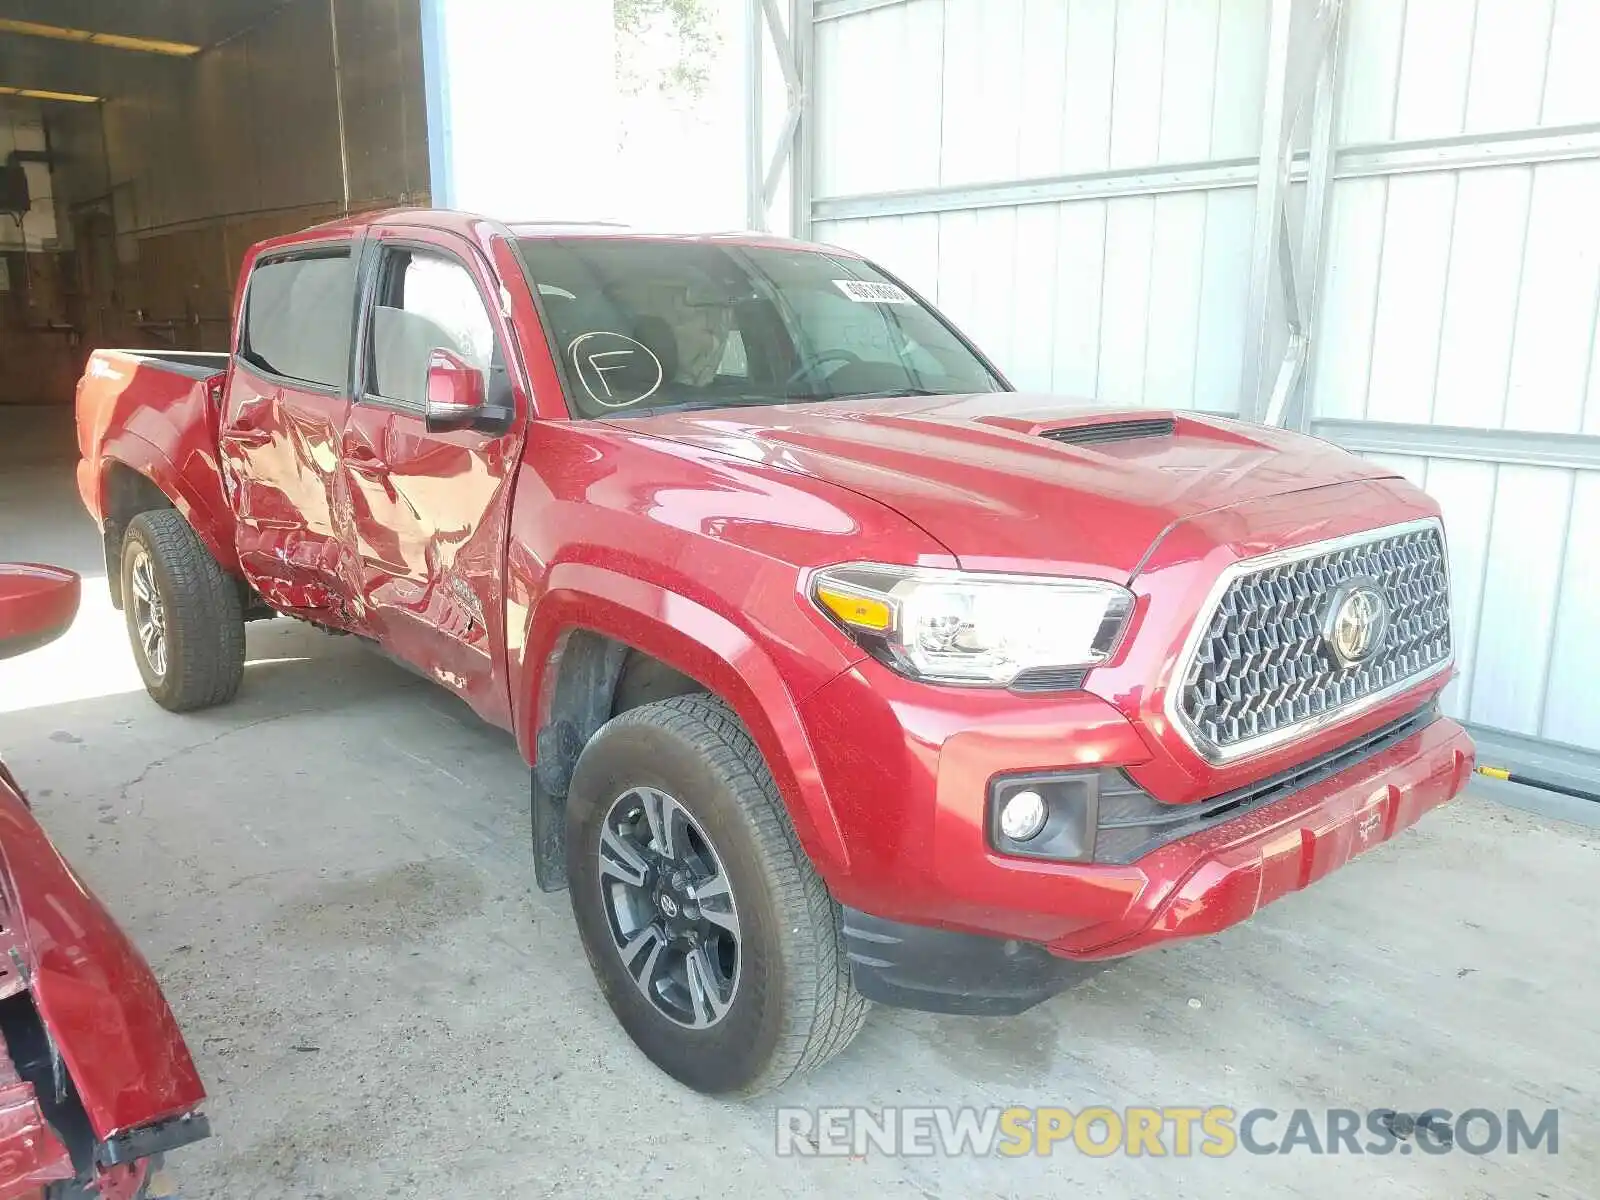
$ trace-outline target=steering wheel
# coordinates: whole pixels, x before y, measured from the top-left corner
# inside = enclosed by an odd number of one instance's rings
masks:
[[[847,350],[833,350],[825,352],[809,362],[802,363],[791,375],[784,385],[786,393],[805,376],[809,375],[821,382],[825,382],[820,376],[820,368],[830,362],[838,362],[840,366],[855,365],[862,361],[859,356]]]

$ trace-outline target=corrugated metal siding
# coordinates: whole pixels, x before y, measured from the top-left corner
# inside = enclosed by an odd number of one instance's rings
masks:
[[[832,198],[1254,156],[1258,148],[1269,0],[912,0],[817,26],[815,167],[818,197]],[[1315,417],[1600,435],[1600,159],[1338,180],[1333,190],[1319,338],[1311,367]],[[935,300],[1026,388],[1095,395],[1109,402],[1238,411],[1254,198],[1246,188],[817,222],[816,237],[866,251]],[[1442,458],[1384,458],[1440,500],[1449,522],[1461,676],[1447,698],[1452,712],[1485,726],[1600,750],[1600,623],[1592,603],[1600,577],[1600,473]],[[1357,146],[1600,122],[1600,0],[1350,0],[1337,142]]]
[[[1583,161],[1344,181],[1335,190],[1326,288],[1313,396],[1318,415],[1477,428],[1600,434],[1600,373],[1595,368],[1600,291],[1600,161]],[[1595,472],[1444,460],[1386,460],[1441,501],[1450,533],[1461,676],[1448,697],[1452,712],[1485,726],[1600,750],[1600,711],[1592,682],[1600,676],[1600,621],[1592,608],[1600,542],[1591,532],[1600,513],[1600,477]],[[1600,74],[1578,45],[1600,46],[1600,5],[1591,0],[1416,0],[1394,5],[1366,2],[1352,8],[1341,126],[1343,143],[1368,143],[1600,120]]]
[[[1267,0],[916,0],[819,26],[817,182],[820,195],[846,195],[1244,156],[1253,153],[1259,131]],[[870,252],[931,296],[1002,364],[1019,386],[1100,396],[1110,402],[1237,410],[1253,204],[1249,191],[1234,190],[932,215],[818,223],[815,236]]]

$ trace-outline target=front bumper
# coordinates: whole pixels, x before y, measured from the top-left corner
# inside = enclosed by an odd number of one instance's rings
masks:
[[[984,806],[989,778],[1021,768],[1064,769],[1137,764],[1150,753],[1131,725],[1097,697],[1079,694],[1021,705],[971,692],[938,709],[900,704],[893,681],[869,677],[858,666],[856,682],[826,688],[807,705],[807,723],[831,801],[851,856],[851,870],[828,883],[853,916],[846,926],[859,983],[883,1001],[952,1011],[1016,1011],[1050,994],[1074,975],[1051,962],[1089,963],[1224,929],[1291,891],[1302,889],[1460,793],[1473,770],[1474,748],[1461,725],[1439,716],[1399,739],[1380,738],[1327,771],[1307,773],[1303,785],[1215,820],[1126,864],[1057,862],[1001,855],[986,840]],[[933,937],[938,931],[969,936],[956,956],[1015,995],[974,1010],[936,999],[941,973],[955,992],[973,984],[950,970],[950,946]],[[1441,682],[1405,696],[1342,732],[1345,744],[1362,741],[1431,703]],[[878,749],[862,755],[863,739]]]
[[[1415,823],[1423,814],[1455,797],[1465,788],[1474,766],[1474,747],[1464,728],[1442,716],[1423,729],[1294,794],[1153,852],[1136,863],[1150,884],[1117,923],[1079,930],[1050,944],[1051,952],[1084,961],[1118,957],[1168,942],[1220,932],[1290,892],[1301,890]]]

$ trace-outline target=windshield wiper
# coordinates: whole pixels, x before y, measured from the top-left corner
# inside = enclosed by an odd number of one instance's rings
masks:
[[[798,404],[824,403],[842,400],[924,397],[955,395],[960,393],[917,388],[905,388],[862,393],[843,393],[827,396],[813,396],[706,399],[687,400],[664,404],[648,405],[613,410],[607,417],[644,416],[666,413]]]
[[[785,400],[761,398],[757,399],[712,400],[704,399],[681,401],[667,404],[649,405],[613,410],[616,416],[628,415],[645,416],[662,413],[765,406],[790,402]]]
[[[899,388],[861,393],[843,393],[836,395],[831,399],[874,399],[928,397],[961,394],[921,388]]]
[[[658,413],[692,411],[724,407],[720,402],[707,400],[691,400],[666,404],[641,406],[633,410],[637,415],[650,415]]]

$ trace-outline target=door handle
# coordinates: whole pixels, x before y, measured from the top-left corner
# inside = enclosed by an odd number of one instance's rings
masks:
[[[266,406],[264,401],[251,402],[247,400],[239,404],[235,412],[231,414],[224,412],[219,422],[219,440],[247,448],[260,448],[270,443],[274,437],[272,429],[263,425],[259,420]]]
[[[364,474],[376,477],[383,477],[389,475],[389,467],[368,447],[358,443],[354,445],[347,444],[344,449],[344,461],[349,468]]]
[[[368,446],[361,442],[347,443],[343,447],[342,460],[347,470],[368,480],[382,490],[387,501],[392,504],[398,501],[399,495],[390,476],[391,472],[389,465]]]

